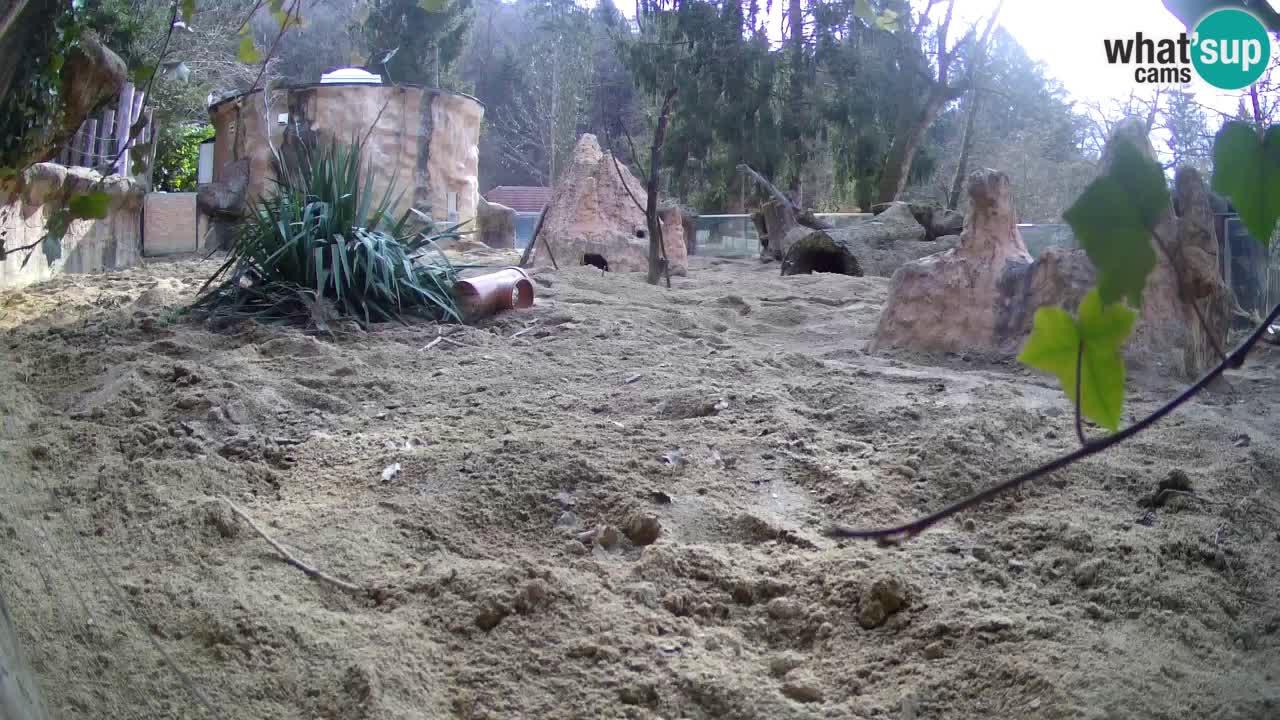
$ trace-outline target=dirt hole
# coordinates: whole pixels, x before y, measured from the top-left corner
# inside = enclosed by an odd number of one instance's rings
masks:
[[[822,273],[830,273],[854,276],[862,276],[862,271],[855,257],[832,247],[799,248],[794,252],[783,275]]]

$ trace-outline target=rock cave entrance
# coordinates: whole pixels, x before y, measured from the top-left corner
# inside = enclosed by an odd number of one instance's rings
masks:
[[[585,266],[592,266],[607,272],[609,269],[609,264],[607,259],[603,254],[595,253],[585,253],[582,258],[581,264]]]
[[[833,241],[823,233],[818,233],[816,238],[796,245],[791,249],[786,258],[782,274],[787,276],[800,274],[825,273],[840,274],[852,276],[862,276],[863,272],[857,259],[847,248]]]

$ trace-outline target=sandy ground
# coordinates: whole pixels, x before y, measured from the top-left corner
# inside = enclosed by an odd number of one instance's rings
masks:
[[[1264,351],[1230,379],[1231,389],[1207,396],[1133,442],[937,528],[900,549],[831,541],[821,534],[828,522],[881,526],[935,507],[1074,447],[1070,407],[1048,378],[981,357],[870,357],[863,352],[886,294],[886,280],[824,275],[778,278],[774,265],[700,258],[671,291],[644,286],[642,278],[581,268],[538,273],[538,306],[453,333],[425,352],[438,328],[423,324],[329,337],[249,324],[216,330],[174,318],[213,265],[182,261],[0,293],[4,349],[0,353],[0,579],[56,718],[1100,718],[1280,718],[1280,376],[1280,353]],[[343,593],[285,564],[217,498],[228,497],[305,562],[372,590],[367,596]],[[1131,412],[1146,413],[1180,387],[1152,372],[1133,382]],[[1195,491],[1152,510],[1141,503],[1172,470],[1185,471]]]

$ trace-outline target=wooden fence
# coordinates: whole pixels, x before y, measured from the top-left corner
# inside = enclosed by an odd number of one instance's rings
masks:
[[[114,107],[108,107],[83,123],[73,138],[63,149],[57,161],[64,166],[77,166],[101,169],[103,165],[112,165],[105,173],[132,176],[129,147],[150,143],[154,140],[153,109],[148,108],[143,116],[145,93],[136,89],[132,83],[126,82]],[[145,128],[130,142],[130,130],[140,117],[145,117]],[[151,156],[148,152],[148,162]]]

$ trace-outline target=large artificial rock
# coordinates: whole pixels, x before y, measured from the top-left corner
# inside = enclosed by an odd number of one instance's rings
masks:
[[[579,138],[570,167],[553,194],[532,259],[535,265],[548,262],[547,245],[558,265],[579,265],[587,254],[600,255],[606,260],[611,271],[642,272],[647,270],[649,242],[644,212],[636,205],[645,203],[646,193],[644,187],[622,163],[616,163],[611,153],[602,152],[595,135],[585,134]],[[666,214],[675,226],[664,223],[663,242],[671,275],[686,275],[688,268],[688,257],[684,235],[676,213]]]
[[[931,241],[944,237],[961,234],[964,226],[964,215],[958,211],[921,203],[909,203],[898,201],[875,204],[871,209],[873,214],[878,216],[892,208],[905,206],[917,221],[926,231],[925,239]]]
[[[250,176],[250,160],[246,158],[225,163],[219,176],[220,180],[200,186],[197,193],[197,205],[201,212],[215,218],[239,219],[247,214],[246,200]]]
[[[205,250],[230,249],[235,241],[236,226],[248,213],[247,200],[251,174],[251,162],[248,157],[224,164],[218,180],[199,187],[197,193],[197,209],[209,218],[208,235],[200,240],[200,247]]]
[[[515,248],[515,234],[516,212],[512,209],[501,204],[489,202],[482,197],[478,197],[477,206],[476,227],[479,241],[489,247],[500,249]]]
[[[1073,312],[1095,283],[1095,271],[1084,251],[1049,247],[1032,263],[1015,224],[1008,176],[986,169],[970,176],[969,191],[973,206],[958,248],[904,265],[895,275],[871,347],[943,351],[988,351],[1016,353],[1031,330],[1035,310],[1045,306],[1057,306]],[[1176,173],[1172,208],[1159,223],[1152,241],[1158,262],[1147,282],[1142,307],[1125,355],[1170,365],[1186,378],[1197,378],[1218,361],[1217,349],[1225,345],[1230,316],[1231,291],[1220,280],[1212,198],[1198,172],[1185,167]],[[1102,173],[1113,160],[1115,142],[1132,142],[1151,159],[1155,156],[1143,121],[1125,121],[1116,128],[1103,156]]]
[[[696,254],[697,248],[697,229],[699,214],[697,210],[686,208],[681,208],[680,212],[686,250],[687,255],[692,255]]]
[[[1021,325],[1011,317],[1021,315],[1018,303],[1033,263],[1016,225],[1010,178],[1003,172],[982,169],[970,175],[968,188],[973,205],[958,247],[904,265],[894,273],[887,302],[880,317],[871,349],[894,348],[943,351],[1006,349],[1020,336]]]
[[[74,47],[67,54],[59,71],[61,108],[59,113],[27,139],[28,152],[25,157],[10,158],[10,164],[24,168],[30,164],[52,160],[75,134],[88,116],[104,104],[118,96],[127,79],[128,70],[124,61],[103,44],[93,31],[84,32]],[[33,2],[13,8],[19,13],[15,23],[0,41],[0,66],[0,88],[8,88],[12,82],[22,83],[24,77],[21,70],[23,63],[21,56],[11,56],[10,52],[22,52],[28,43],[40,44],[30,36],[42,36],[48,29],[40,24],[51,3]],[[33,27],[20,27],[26,22],[34,23]],[[8,92],[0,92],[0,97],[8,97]]]
[[[84,120],[105,102],[118,96],[128,77],[127,66],[121,58],[102,44],[93,32],[84,34],[67,56],[61,72],[62,95],[64,103],[63,132],[67,139],[76,132]]]
[[[1127,348],[1131,356],[1156,358],[1156,362],[1173,366],[1186,379],[1195,379],[1218,363],[1218,349],[1225,345],[1230,322],[1231,291],[1221,280],[1213,201],[1202,177],[1193,168],[1180,168],[1176,174],[1171,207],[1157,225],[1151,240],[1156,257],[1156,265],[1147,280],[1138,320]],[[1115,158],[1115,148],[1118,142],[1129,142],[1149,159],[1155,161],[1157,156],[1150,140],[1146,122],[1140,118],[1128,118],[1117,125],[1107,143],[1101,162],[1101,172],[1107,172]]]
[[[792,229],[779,245],[785,249],[782,271],[783,275],[829,272],[860,276],[891,277],[898,268],[911,261],[955,247],[955,240],[925,241],[926,230],[915,218],[906,203],[897,203],[879,215],[843,228],[827,230],[814,230],[798,226]]]
[[[1135,346],[1140,347],[1145,341],[1149,350],[1159,353],[1170,351],[1181,355],[1182,375],[1188,379],[1197,378],[1219,362],[1219,350],[1225,348],[1231,322],[1232,290],[1222,281],[1212,205],[1206,183],[1197,171],[1191,168],[1180,168],[1175,175],[1172,215],[1168,223],[1170,232],[1158,229],[1165,241],[1169,256],[1158,250],[1157,269],[1148,281]]]
[[[51,163],[37,163],[27,168],[18,179],[16,191],[0,193],[0,237],[8,248],[31,247],[30,251],[9,252],[0,256],[0,288],[21,287],[65,273],[94,273],[125,268],[137,264],[141,257],[141,208],[144,191],[139,182],[119,176],[104,177],[89,168],[63,166]],[[70,196],[100,189],[107,197],[107,213],[105,218],[76,220],[65,228],[58,243],[47,234]]]

